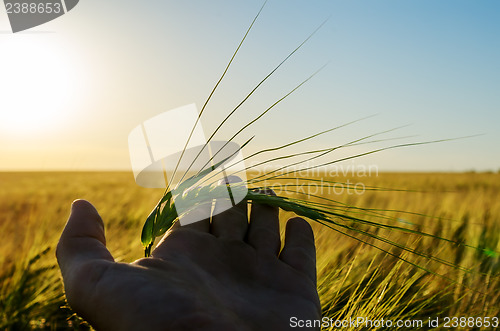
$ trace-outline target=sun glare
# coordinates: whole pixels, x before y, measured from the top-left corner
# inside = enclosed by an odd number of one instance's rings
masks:
[[[49,131],[62,124],[67,117],[70,102],[77,89],[74,83],[74,72],[75,68],[71,66],[71,62],[60,47],[47,40],[39,40],[31,36],[14,35],[7,38],[1,37],[0,42],[0,132],[25,135],[39,133],[43,131]]]

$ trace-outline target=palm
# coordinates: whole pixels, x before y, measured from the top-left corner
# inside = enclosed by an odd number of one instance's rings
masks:
[[[245,213],[231,210],[213,217],[212,224],[207,220],[192,225],[173,229],[153,252],[152,257],[138,260],[130,264],[114,263],[104,246],[93,250],[94,258],[73,268],[65,268],[66,253],[64,247],[69,245],[65,236],[70,231],[65,229],[58,250],[58,255],[63,273],[68,301],[73,308],[95,326],[104,329],[120,329],[181,330],[185,329],[224,330],[273,330],[288,329],[291,317],[302,319],[318,319],[320,308],[315,282],[314,248],[308,225],[299,219],[288,221],[286,245],[278,258],[279,235],[277,231],[277,211],[265,206],[255,207],[248,229],[242,220]]]

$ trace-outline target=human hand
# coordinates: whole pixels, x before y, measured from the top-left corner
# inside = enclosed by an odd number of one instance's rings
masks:
[[[144,258],[129,264],[115,262],[106,245],[103,222],[95,208],[88,201],[78,200],[73,203],[71,214],[58,244],[57,257],[64,281],[66,295],[69,306],[98,330],[285,330],[290,328],[290,317],[307,320],[320,319],[320,305],[316,287],[315,246],[311,226],[301,218],[290,219],[286,227],[284,247],[280,253],[278,209],[265,205],[252,204],[250,219],[248,223],[246,202],[212,217],[212,222],[208,219],[184,226],[175,226],[167,233],[149,258]]]

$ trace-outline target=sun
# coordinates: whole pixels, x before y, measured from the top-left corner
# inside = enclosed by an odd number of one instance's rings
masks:
[[[6,37],[2,36],[0,42],[0,133],[7,133],[27,135],[31,133],[35,134],[44,131],[49,131],[62,124],[67,116],[72,97],[76,92],[74,69],[70,66],[71,62],[61,49],[48,39],[30,35],[15,35]]]

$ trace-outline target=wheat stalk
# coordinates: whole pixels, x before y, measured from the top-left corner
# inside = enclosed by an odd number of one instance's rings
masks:
[[[304,198],[293,198],[283,195],[272,196],[261,192],[275,188],[277,180],[297,180],[297,186],[327,188],[340,183],[328,180],[300,177],[295,177],[295,173],[319,168],[392,149],[449,141],[454,139],[447,139],[391,145],[337,159],[329,160],[313,166],[303,166],[304,163],[327,157],[334,151],[370,143],[390,141],[399,138],[371,139],[377,136],[394,131],[396,128],[361,137],[346,143],[328,148],[312,150],[270,158],[244,170],[248,170],[274,161],[291,159],[292,163],[247,180],[245,183],[230,184],[231,191],[249,189],[244,199],[249,204],[266,204],[291,212],[327,227],[340,234],[354,239],[373,247],[412,265],[424,271],[441,277],[454,283],[458,282],[431,269],[428,262],[434,262],[441,266],[452,268],[467,273],[472,273],[474,269],[462,266],[457,262],[449,261],[405,244],[397,242],[390,237],[378,234],[381,229],[393,232],[398,232],[431,239],[465,249],[475,250],[477,254],[498,257],[500,253],[485,247],[469,245],[463,240],[456,240],[425,232],[419,229],[418,224],[407,222],[402,227],[400,218],[386,214],[394,211],[369,209],[348,205],[330,198],[309,194]],[[149,256],[156,238],[163,235],[185,214],[203,205],[212,205],[213,201],[227,199],[228,187],[217,180],[221,173],[218,167],[230,159],[229,157],[215,165],[209,166],[214,156],[205,165],[206,169],[186,179],[187,174],[202,151],[200,151],[182,176],[180,185],[174,188],[169,185],[161,199],[147,218],[142,231],[141,241],[145,249],[145,257]],[[206,148],[215,135],[226,122],[254,93],[269,78],[315,34],[325,22],[312,33],[252,89],[236,107],[232,109],[211,135],[203,148]],[[278,104],[300,88],[317,74],[323,66],[239,129],[228,141],[232,141],[242,132],[269,112]],[[261,150],[246,157],[242,161],[249,159],[261,154],[275,152],[366,119],[372,116],[348,123],[302,138],[284,145]],[[227,72],[265,5],[264,3],[242,39],[221,76],[203,106],[198,119],[202,116],[208,104]],[[178,216],[174,201],[188,201],[191,207]],[[425,264],[420,264],[402,256],[401,252],[426,260]],[[300,195],[302,193],[288,188],[287,193]],[[388,190],[380,187],[368,187],[369,190]],[[292,166],[303,167],[295,170],[287,170]],[[253,139],[249,139],[241,148],[245,148]],[[173,177],[178,170],[180,159],[175,168]],[[400,254],[392,252],[390,248],[398,250]],[[422,217],[430,217],[417,213],[412,213]],[[405,211],[395,211],[400,213],[413,214]],[[390,189],[394,191],[410,191],[399,189]],[[300,157],[307,157],[296,161],[292,160]],[[188,146],[189,138],[184,149]]]

